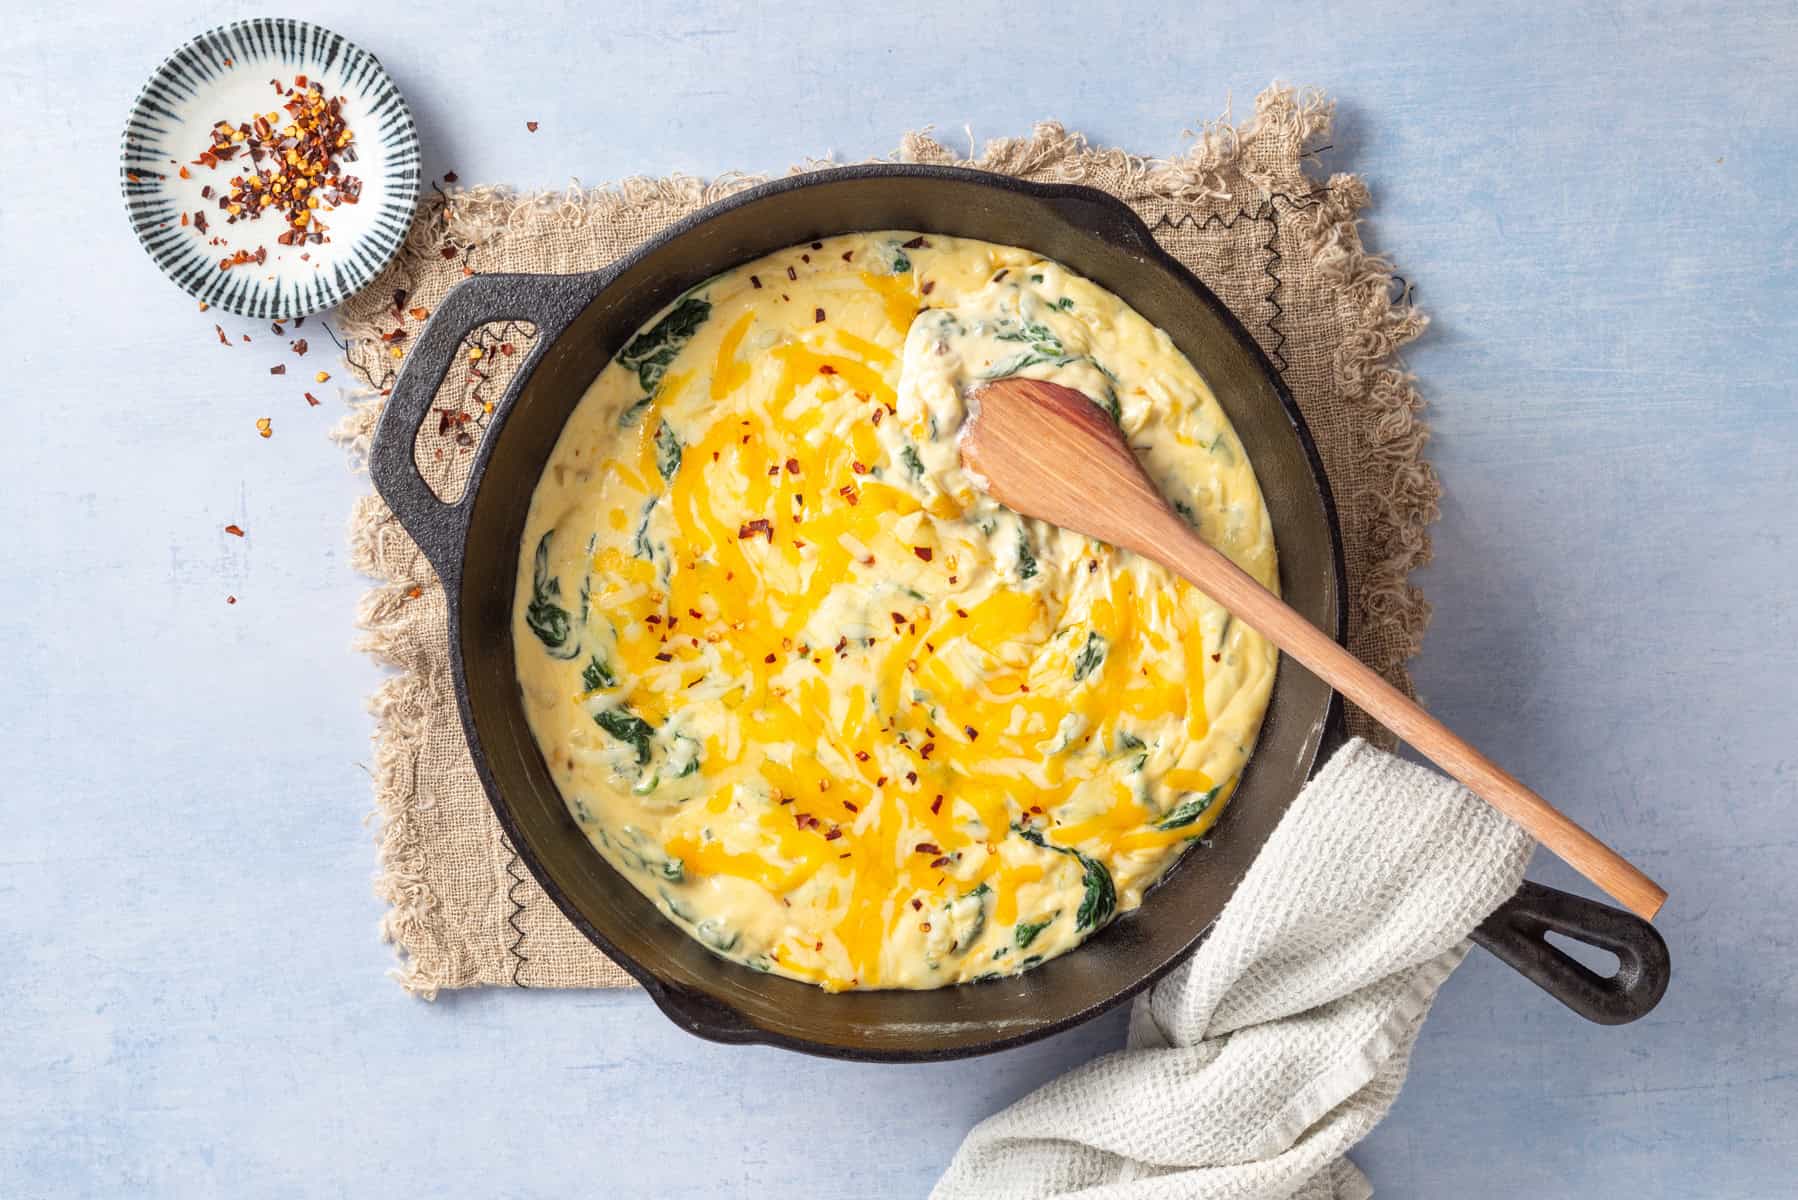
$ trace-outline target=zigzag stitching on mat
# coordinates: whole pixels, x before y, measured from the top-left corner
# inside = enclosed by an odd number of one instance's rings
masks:
[[[524,930],[517,920],[524,910],[524,904],[516,895],[516,889],[526,881],[516,870],[520,859],[519,853],[507,838],[506,844],[511,853],[505,869],[512,882],[507,889],[506,895],[513,908],[507,919],[507,923],[514,931],[516,935],[508,945],[508,951],[514,960],[511,981],[514,986],[529,987],[520,977],[524,965],[530,961],[529,957],[523,954],[521,947],[526,935]]]
[[[1263,271],[1271,281],[1265,300],[1273,310],[1265,325],[1274,339],[1268,355],[1283,376],[1289,365],[1282,351],[1288,338],[1280,323],[1285,311],[1278,297],[1284,283],[1276,271],[1284,258],[1275,246],[1281,229],[1276,201],[1284,201],[1295,209],[1317,206],[1330,189],[1324,186],[1300,197],[1277,191],[1271,194],[1253,209],[1242,207],[1227,218],[1217,213],[1208,214],[1202,221],[1189,212],[1173,220],[1165,214],[1158,218],[1152,230],[1190,226],[1202,229],[1213,226],[1229,232],[1243,218],[1259,221],[1266,220],[1271,226],[1269,237],[1262,247],[1270,255]]]

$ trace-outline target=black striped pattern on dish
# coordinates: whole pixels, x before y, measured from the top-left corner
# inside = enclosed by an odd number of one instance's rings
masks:
[[[237,21],[203,33],[174,52],[154,73],[133,104],[121,142],[120,181],[133,230],[161,270],[191,295],[222,311],[260,319],[287,319],[333,307],[372,281],[396,254],[409,229],[419,189],[420,157],[417,131],[405,100],[376,58],[332,31],[300,21],[276,18]],[[350,169],[368,183],[377,172],[384,184],[381,203],[367,232],[352,241],[333,241],[308,248],[319,268],[301,282],[272,280],[249,266],[220,271],[218,250],[180,223],[181,204],[165,187],[171,161],[189,163],[216,119],[239,120],[246,114],[220,112],[184,122],[175,110],[236,70],[290,82],[296,73],[321,80],[330,93],[356,97],[368,115],[359,116],[354,126],[359,159]]]

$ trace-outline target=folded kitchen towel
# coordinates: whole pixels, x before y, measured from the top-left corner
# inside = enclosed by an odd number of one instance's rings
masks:
[[[1458,784],[1355,739],[1340,750],[1295,801],[1193,958],[1135,1001],[1126,1048],[1070,1072],[981,1123],[970,1133],[932,1195],[936,1198],[1079,1197],[1083,1200],[1209,1200],[1362,1200],[1373,1189],[1345,1154],[1382,1119],[1399,1092],[1416,1036],[1438,988],[1467,952],[1470,930],[1517,889],[1533,844],[1525,833]]]

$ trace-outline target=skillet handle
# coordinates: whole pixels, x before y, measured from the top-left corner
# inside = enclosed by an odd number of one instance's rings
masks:
[[[550,346],[612,277],[609,270],[589,274],[561,276],[513,274],[474,275],[454,287],[437,307],[411,349],[379,419],[370,456],[370,472],[376,489],[427,558],[452,596],[459,585],[462,551],[475,490],[471,485],[456,503],[439,500],[417,467],[414,451],[418,432],[468,332],[492,321],[524,320],[537,326],[537,340],[493,411],[492,422],[498,424]]]
[[[1599,1024],[1618,1025],[1637,1020],[1652,1010],[1664,995],[1670,979],[1670,957],[1666,943],[1654,926],[1628,912],[1525,880],[1516,893],[1485,920],[1470,936],[1478,943],[1582,1017]],[[1550,931],[1614,953],[1620,961],[1615,975],[1602,977],[1545,939]]]
[[[1045,200],[1063,219],[1116,245],[1145,254],[1158,255],[1163,253],[1147,225],[1129,205],[1110,193],[1080,185],[1067,185],[1055,189]]]
[[[728,1044],[748,1044],[764,1042],[765,1038],[737,1012],[699,993],[671,986],[650,986],[649,990],[652,1000],[673,1023],[692,1034],[710,1041]]]
[[[1623,1025],[1646,1015],[1659,1003],[1670,981],[1670,956],[1664,940],[1654,926],[1628,912],[1525,880],[1516,892],[1471,933],[1472,939],[1576,1013],[1598,1024]],[[1613,977],[1602,977],[1544,938],[1550,930],[1616,954],[1620,965]],[[1326,761],[1347,740],[1341,698],[1335,695],[1320,740],[1319,763]]]

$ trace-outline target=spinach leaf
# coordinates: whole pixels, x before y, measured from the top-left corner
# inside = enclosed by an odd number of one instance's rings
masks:
[[[993,380],[1011,376],[1031,366],[1045,363],[1055,366],[1063,366],[1078,360],[1078,356],[1070,356],[1056,352],[1046,353],[1039,349],[1034,348],[1001,363],[979,377],[984,380]]]
[[[1222,789],[1222,784],[1183,802],[1157,823],[1156,828],[1162,830],[1170,830],[1190,826],[1210,807]]]
[[[689,340],[710,315],[711,305],[704,298],[689,296],[679,301],[672,310],[651,328],[636,336],[618,355],[619,364],[637,373],[639,381],[645,392],[653,395],[666,370]]]
[[[912,270],[913,264],[903,250],[895,248],[891,268],[893,274],[903,274]]]
[[[1014,944],[1018,950],[1027,949],[1042,931],[1055,921],[1059,915],[1059,911],[1038,922],[1019,922],[1014,928]]]
[[[664,480],[671,480],[681,464],[683,445],[668,423],[664,420],[656,432],[655,443],[657,468]]]
[[[1114,736],[1115,751],[1120,752],[1126,750],[1140,750],[1145,748],[1145,743],[1138,737],[1126,731],[1118,730]]]
[[[924,472],[924,467],[916,449],[911,443],[907,442],[902,448],[900,457],[914,479],[922,479]]]
[[[590,657],[589,664],[584,668],[582,676],[583,685],[587,691],[595,691],[604,688],[611,688],[617,685],[616,675],[610,666],[596,654]]]
[[[559,579],[548,576],[548,557],[550,540],[554,533],[553,529],[543,535],[535,552],[533,571],[533,595],[526,611],[526,623],[554,658],[571,658],[578,650],[571,646],[566,653],[558,653],[569,641],[571,630],[570,614],[556,602],[560,597]]]
[[[1103,663],[1107,650],[1107,640],[1100,634],[1095,631],[1089,631],[1088,636],[1075,660],[1072,680],[1077,683],[1082,681]]]
[[[659,497],[651,496],[646,502],[642,511],[640,523],[633,536],[632,550],[633,556],[653,561],[654,555],[653,548],[648,537],[651,515]]]
[[[628,428],[634,425],[653,400],[653,396],[647,394],[634,402],[621,413],[618,422],[620,428]]]
[[[1102,926],[1115,914],[1117,902],[1115,886],[1107,869],[1103,864],[1070,847],[1060,847],[1049,844],[1040,831],[1022,826],[1012,826],[1024,839],[1042,848],[1073,857],[1083,868],[1084,895],[1076,914],[1076,930],[1086,930]]]
[[[634,747],[638,764],[646,766],[651,756],[651,742],[655,728],[627,708],[621,707],[596,714],[594,720],[599,727],[613,737]]]
[[[1038,572],[1038,562],[1032,551],[1027,534],[1020,525],[1018,557],[1018,570],[1020,579],[1028,579],[1034,577]]]
[[[1055,307],[1063,311],[1071,311],[1075,306],[1075,301],[1070,297],[1063,296],[1055,301]]]

